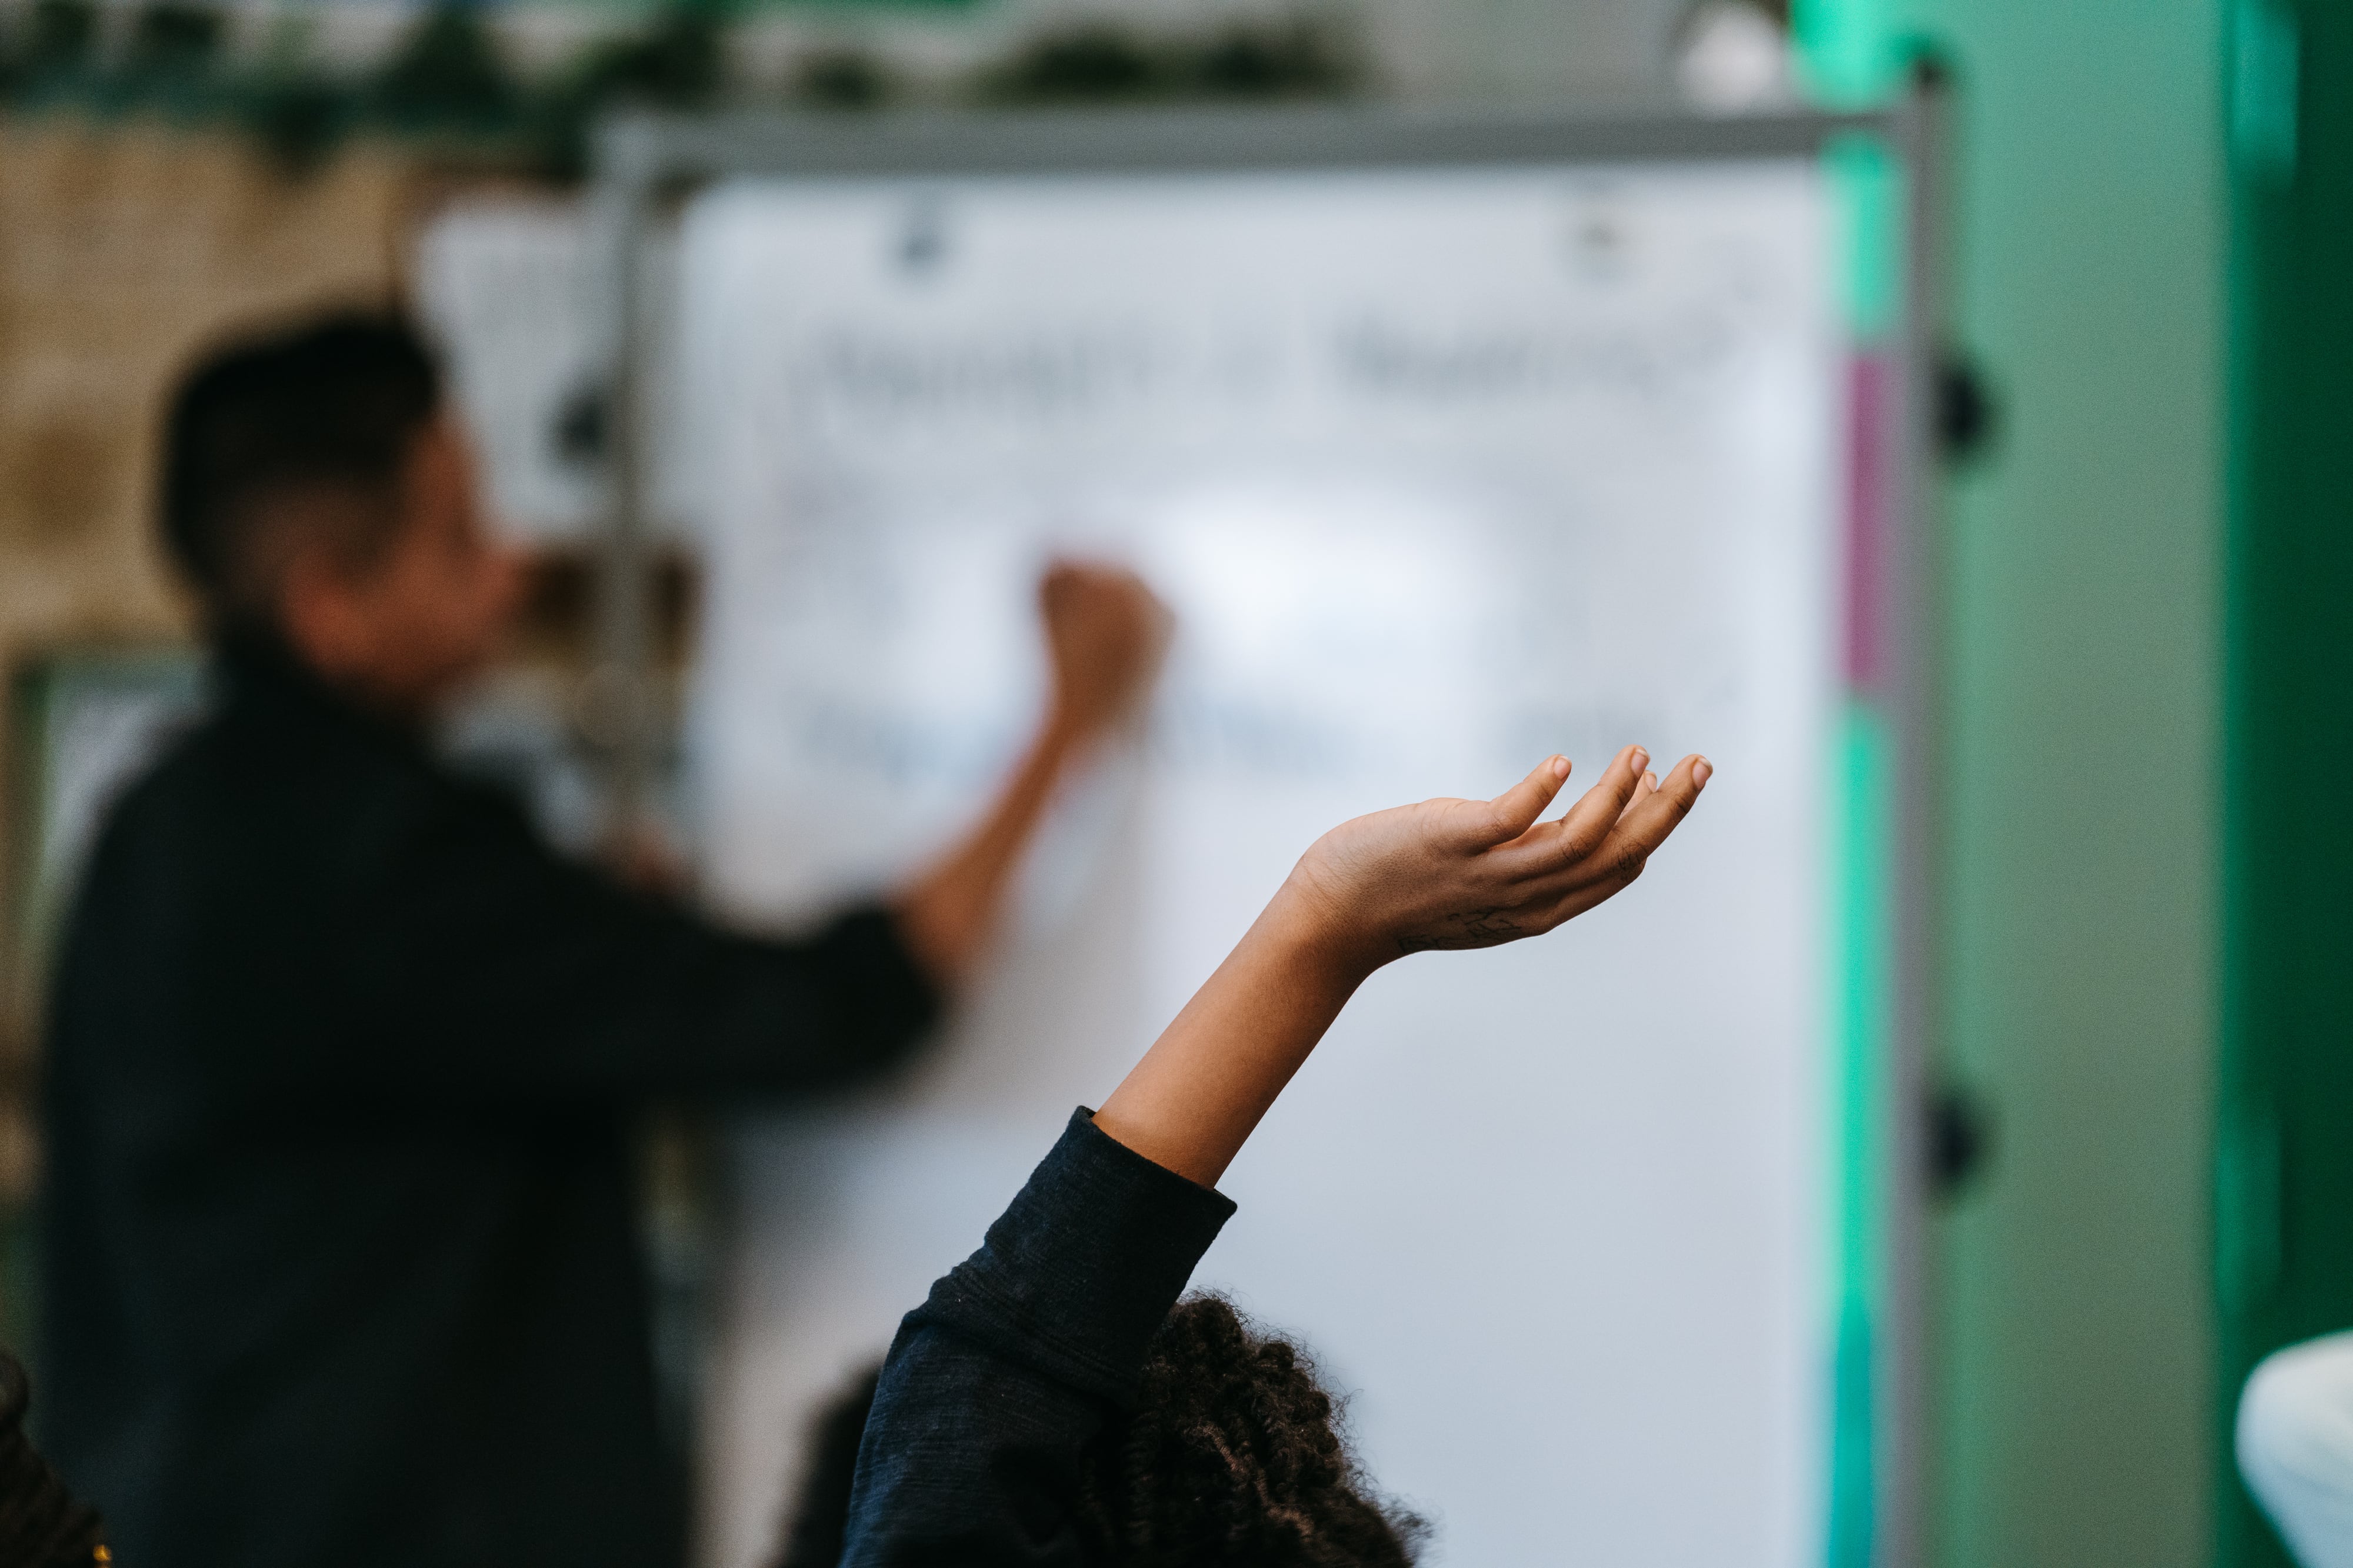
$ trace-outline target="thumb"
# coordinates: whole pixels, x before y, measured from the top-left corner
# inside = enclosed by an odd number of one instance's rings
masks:
[[[1570,762],[1557,753],[1542,763],[1516,785],[1491,802],[1481,836],[1486,844],[1505,843],[1528,831],[1560,790],[1570,773]]]

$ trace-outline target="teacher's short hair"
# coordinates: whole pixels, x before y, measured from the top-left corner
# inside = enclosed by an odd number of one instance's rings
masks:
[[[227,342],[205,354],[182,379],[171,401],[164,428],[160,524],[167,552],[197,595],[216,634],[270,617],[285,558],[301,540],[286,537],[285,519],[294,518],[356,569],[379,557],[398,529],[400,480],[417,436],[438,413],[443,391],[439,368],[417,331],[397,316],[349,313]],[[285,506],[307,494],[329,499],[324,507]]]

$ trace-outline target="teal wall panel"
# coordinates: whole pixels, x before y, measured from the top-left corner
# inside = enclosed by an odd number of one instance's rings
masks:
[[[1948,490],[1944,1066],[1991,1110],[1993,1152],[1979,1178],[1936,1223],[1932,1543],[1944,1568],[2186,1568],[2208,1561],[2214,1509],[2215,1336],[2209,1236],[2218,974],[2225,256],[2220,0],[1824,0],[1799,8],[1799,28],[1847,91],[1915,38],[1930,39],[1956,70],[1952,333],[1982,367],[2000,415],[1995,444]]]
[[[1940,1226],[1938,1559],[1949,1568],[2187,1568],[2208,1556],[2214,1353],[2208,1232],[2218,951],[2223,265],[2218,5],[2208,0],[1932,0],[1922,15],[1960,69],[1956,329],[1987,369],[2002,413],[1998,447],[1956,484],[1951,507],[1949,1062],[1998,1118],[1992,1163]]]

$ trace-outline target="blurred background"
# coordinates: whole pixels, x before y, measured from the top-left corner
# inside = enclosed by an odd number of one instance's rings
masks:
[[[1945,1166],[1932,1237],[1930,1544],[1949,1568],[2136,1568],[2280,1561],[2227,1464],[2228,1410],[2253,1358],[2290,1338],[2353,1324],[2352,829],[2334,798],[2353,740],[2345,604],[2353,581],[2353,444],[2346,437],[2353,18],[2316,0],[1339,0],[1306,7],[1229,0],[697,0],[421,6],[385,0],[11,0],[0,5],[0,668],[9,679],[0,1041],[1,1342],[30,1344],[26,1275],[40,1159],[31,1113],[44,945],[90,813],[90,788],[191,700],[190,623],[149,542],[154,418],[170,374],[224,327],[309,304],[427,297],[418,238],[438,216],[486,195],[559,203],[578,190],[595,117],[616,105],[791,107],[849,115],[926,106],[1339,100],[1499,105],[1679,100],[1704,110],[1881,100],[1925,53],[1954,83],[1946,288],[1954,406],[1939,548],[1945,601],[1937,1145]],[[573,720],[593,599],[586,545],[549,531],[525,640],[473,724],[474,749],[529,782],[552,825],[583,833],[592,742]],[[661,556],[658,644],[675,668],[696,597],[691,559]]]

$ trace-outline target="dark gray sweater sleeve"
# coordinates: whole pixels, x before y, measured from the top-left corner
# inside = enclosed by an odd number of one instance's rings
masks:
[[[910,1568],[916,1564],[1078,1564],[1086,1561],[1075,1515],[1085,1453],[1104,1426],[1133,1403],[1150,1342],[1234,1206],[1227,1198],[1169,1172],[1101,1132],[1082,1108],[975,1254],[934,1285],[925,1303],[905,1317],[891,1350],[860,1447],[844,1568]]]
[[[391,1038],[388,1049],[348,1053],[353,1068],[429,1092],[444,1103],[470,1099],[638,1098],[650,1094],[758,1094],[815,1091],[873,1076],[910,1055],[940,1010],[941,997],[881,907],[856,910],[805,941],[769,941],[724,931],[555,854],[511,805],[488,792],[437,782],[414,790],[353,875],[333,943],[356,1013]]]

